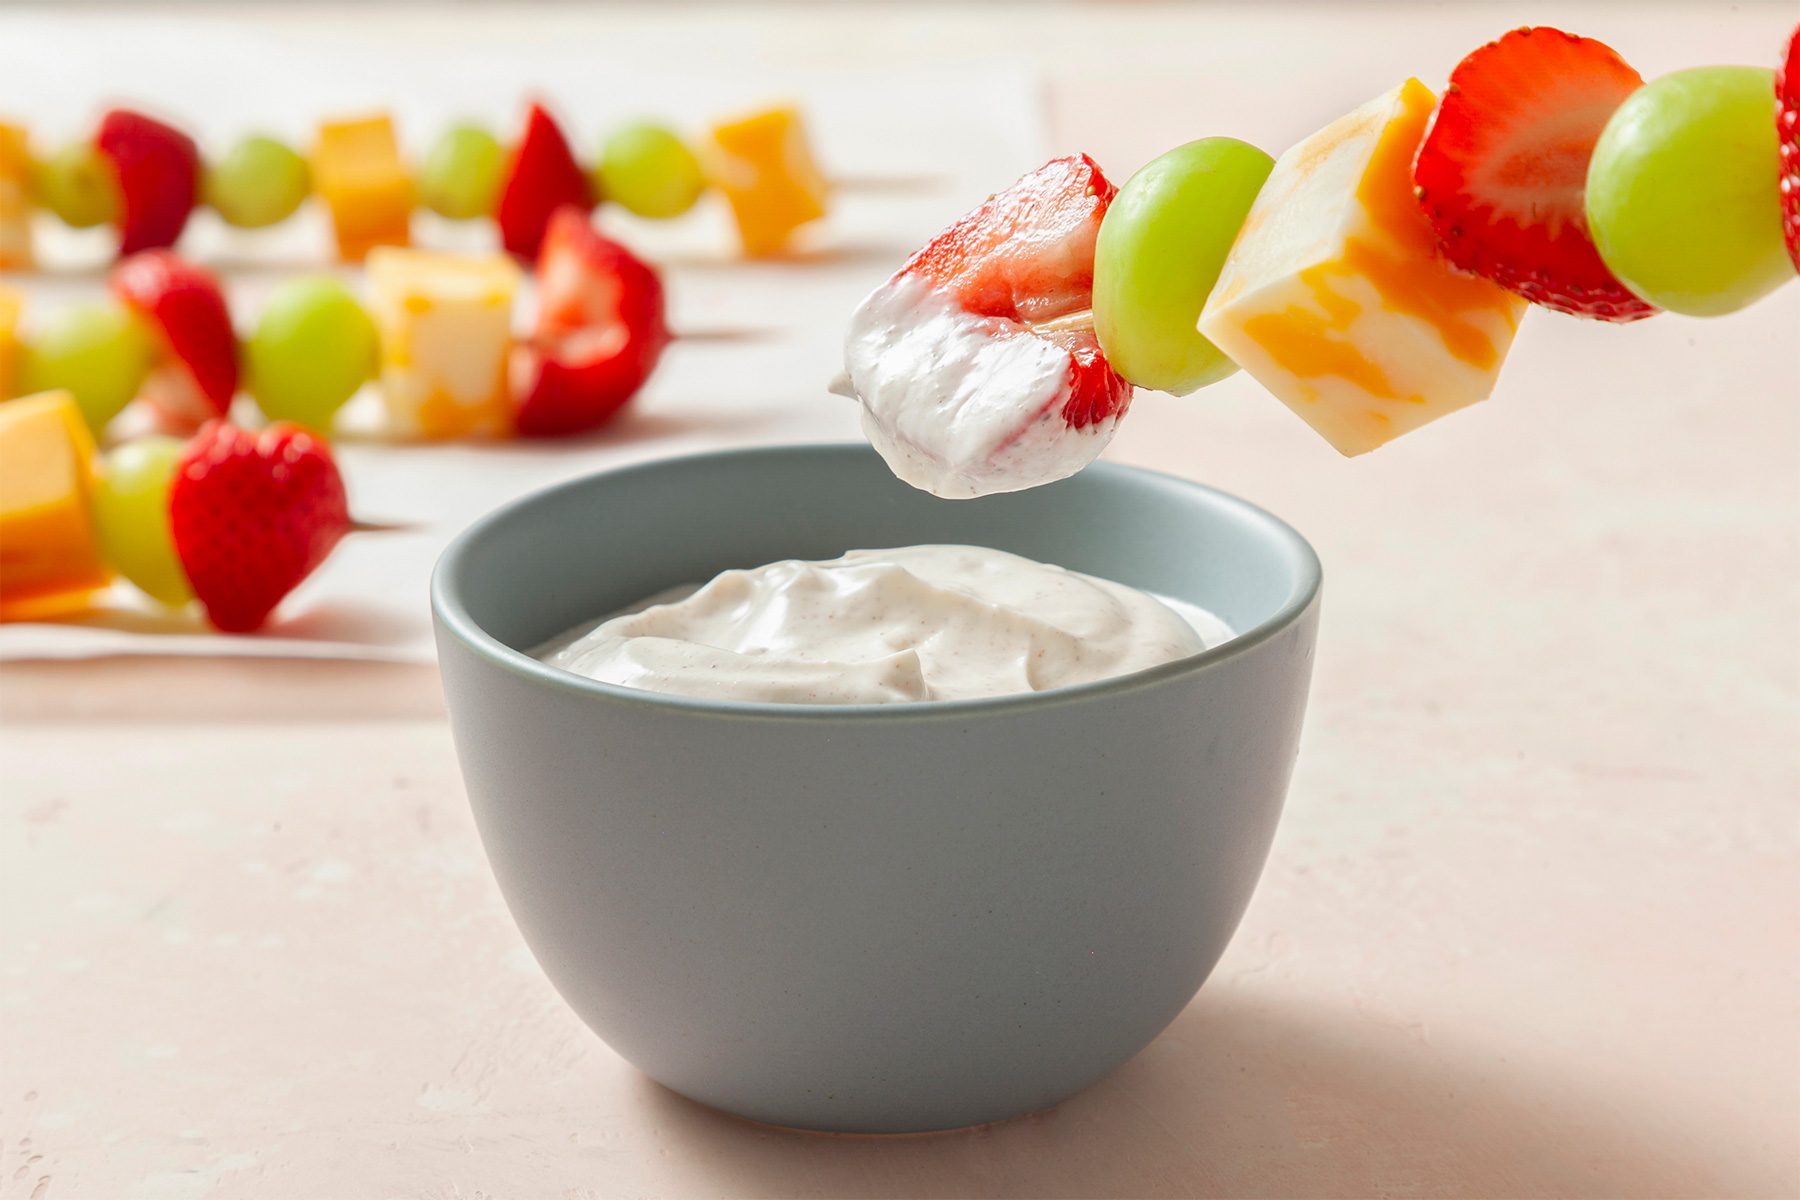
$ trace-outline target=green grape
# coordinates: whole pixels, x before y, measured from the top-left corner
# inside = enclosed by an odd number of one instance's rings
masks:
[[[1093,294],[1094,328],[1112,367],[1133,384],[1182,395],[1227,377],[1237,369],[1234,363],[1196,330],[1196,322],[1240,228],[1273,165],[1273,159],[1258,148],[1232,138],[1214,137],[1187,143],[1152,161],[1129,179],[1108,207],[1096,243]]]
[[[102,477],[93,498],[93,509],[102,551],[109,564],[149,596],[171,607],[184,605],[193,595],[172,541],[169,512],[169,490],[184,443],[172,438],[152,437],[124,443],[105,455]]]
[[[1784,247],[1777,185],[1777,140],[1772,112],[1773,78],[1770,69],[1726,66],[1686,69],[1660,78],[1635,91],[1611,117],[1592,152],[1586,184],[1586,212],[1591,234],[1605,264],[1635,295],[1670,311],[1697,316],[1718,315],[1741,309],[1796,275]]]
[[[487,216],[492,212],[504,169],[504,151],[498,140],[484,128],[470,124],[458,124],[447,129],[430,148],[420,167],[417,182],[417,192],[420,203],[429,210],[450,219],[463,220]]]
[[[81,141],[68,144],[34,165],[33,188],[37,202],[73,228],[87,228],[115,220],[120,208],[119,186],[111,165],[91,142]]]
[[[322,434],[328,432],[335,412],[376,372],[379,362],[379,338],[371,317],[342,283],[326,275],[289,280],[271,295],[244,350],[249,391],[268,418],[291,420]]]
[[[133,399],[153,364],[155,337],[139,318],[115,303],[96,301],[67,307],[53,313],[23,346],[19,364],[20,391],[23,395],[62,387],[72,393],[87,423],[97,435]]]
[[[262,228],[282,221],[297,210],[310,192],[310,171],[304,158],[284,143],[265,135],[250,135],[237,142],[224,157],[206,165],[202,183],[203,201],[215,209],[228,224],[245,228]]]
[[[618,129],[605,142],[592,174],[598,194],[641,216],[657,218],[677,217],[692,207],[706,188],[705,176],[697,157],[675,133],[660,126],[640,122]]]

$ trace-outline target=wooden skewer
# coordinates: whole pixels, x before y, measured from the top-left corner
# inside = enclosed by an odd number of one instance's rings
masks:
[[[1039,333],[1076,332],[1091,331],[1095,325],[1092,309],[1072,312],[1051,320],[1031,325],[1032,332]]]

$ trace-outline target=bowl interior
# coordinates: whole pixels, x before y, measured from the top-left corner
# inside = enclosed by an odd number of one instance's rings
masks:
[[[1307,603],[1320,580],[1317,560],[1302,538],[1282,522],[1242,500],[1171,476],[1102,462],[1066,481],[1024,492],[967,501],[942,501],[898,481],[867,446],[828,444],[731,451],[664,460],[581,478],[516,501],[468,529],[445,553],[433,585],[439,610],[450,618],[462,617],[506,647],[525,652],[578,624],[676,584],[704,581],[721,570],[792,558],[832,558],[849,550],[930,543],[966,543],[996,548],[1196,603],[1223,618],[1240,636],[1283,618]]]

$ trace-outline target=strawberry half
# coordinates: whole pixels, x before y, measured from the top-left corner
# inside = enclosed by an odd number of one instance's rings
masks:
[[[201,157],[193,140],[167,124],[131,110],[111,110],[103,116],[95,140],[96,149],[111,164],[119,185],[121,199],[119,255],[125,256],[147,249],[174,245],[198,199]]]
[[[508,163],[496,206],[496,217],[505,250],[527,261],[535,261],[552,216],[561,207],[573,206],[585,213],[595,205],[589,176],[579,166],[560,127],[541,103],[531,103],[523,134]]]
[[[1455,68],[1414,159],[1416,193],[1450,262],[1489,279],[1537,304],[1574,315],[1618,322],[1636,320],[1658,311],[1628,291],[1603,263],[1587,230],[1584,196],[1589,157],[1609,117],[1642,82],[1641,76],[1605,44],[1548,27],[1517,29],[1467,55]]]
[[[237,343],[223,293],[216,276],[167,250],[157,248],[130,256],[115,267],[109,280],[113,293],[157,328],[169,359],[156,366],[145,385],[145,394],[171,429],[191,431],[207,420],[227,414],[240,382]]]
[[[897,273],[868,296],[854,313],[845,351],[849,383],[864,407],[864,432],[900,478],[939,496],[961,498],[1033,487],[1074,474],[1100,454],[1128,407],[1132,386],[1110,368],[1093,332],[1090,314],[1095,240],[1115,188],[1084,154],[1052,160],[988,200],[915,253]]]
[[[177,556],[193,590],[214,626],[229,633],[258,628],[282,599],[312,573],[351,527],[342,478],[326,444],[298,426],[279,422],[257,433],[217,420],[207,425],[187,444],[176,466],[169,499],[171,532]]]
[[[560,436],[592,429],[613,417],[640,388],[657,364],[670,339],[662,284],[656,270],[594,229],[584,208],[566,207],[553,214],[535,273],[540,308],[531,336],[514,347],[509,367],[515,400],[514,427],[523,436]]]
[[[1775,81],[1780,171],[1779,187],[1785,244],[1796,269],[1800,272],[1800,26],[1796,26],[1788,42],[1784,59],[1777,67]]]

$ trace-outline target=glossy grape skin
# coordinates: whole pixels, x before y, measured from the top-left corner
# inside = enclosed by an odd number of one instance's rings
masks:
[[[305,159],[285,143],[265,135],[250,135],[237,142],[225,156],[206,165],[202,181],[202,201],[214,208],[227,223],[240,228],[261,228],[283,221],[300,207],[310,193],[310,171]]]
[[[1095,329],[1112,368],[1135,385],[1181,395],[1228,377],[1238,367],[1196,329],[1197,320],[1245,217],[1273,167],[1273,159],[1262,150],[1233,138],[1213,137],[1185,144],[1152,161],[1126,181],[1107,209],[1096,243],[1093,297]]]
[[[1631,95],[1609,120],[1592,153],[1586,185],[1586,211],[1590,232],[1606,266],[1638,297],[1670,311],[1696,316],[1722,315],[1744,307],[1796,275],[1783,243],[1777,184],[1777,141],[1773,116],[1773,72],[1756,67],[1706,67],[1679,71],[1652,81]]]
[[[273,420],[290,420],[323,435],[329,432],[334,414],[379,368],[379,341],[375,323],[348,288],[330,276],[310,276],[288,281],[271,294],[243,351],[249,391],[264,414]]]
[[[172,541],[169,513],[169,490],[184,443],[174,438],[150,437],[124,443],[105,455],[101,479],[93,497],[93,509],[102,553],[111,567],[148,595],[166,605],[177,608],[192,599],[192,593]]]
[[[33,189],[36,202],[73,228],[89,228],[117,219],[120,207],[119,185],[112,167],[90,141],[72,142],[35,163],[33,170]]]
[[[92,301],[53,310],[21,347],[18,390],[23,395],[62,387],[72,393],[85,420],[96,435],[134,398],[152,366],[156,342],[143,321],[117,303]]]
[[[695,154],[674,132],[655,124],[637,123],[619,128],[606,139],[592,174],[598,194],[637,215],[653,218],[672,218],[691,210],[707,186],[704,172]]]
[[[416,183],[419,202],[427,209],[449,219],[464,220],[487,216],[492,213],[505,164],[505,152],[499,141],[486,129],[470,124],[459,124],[446,129],[434,143],[421,163]]]

